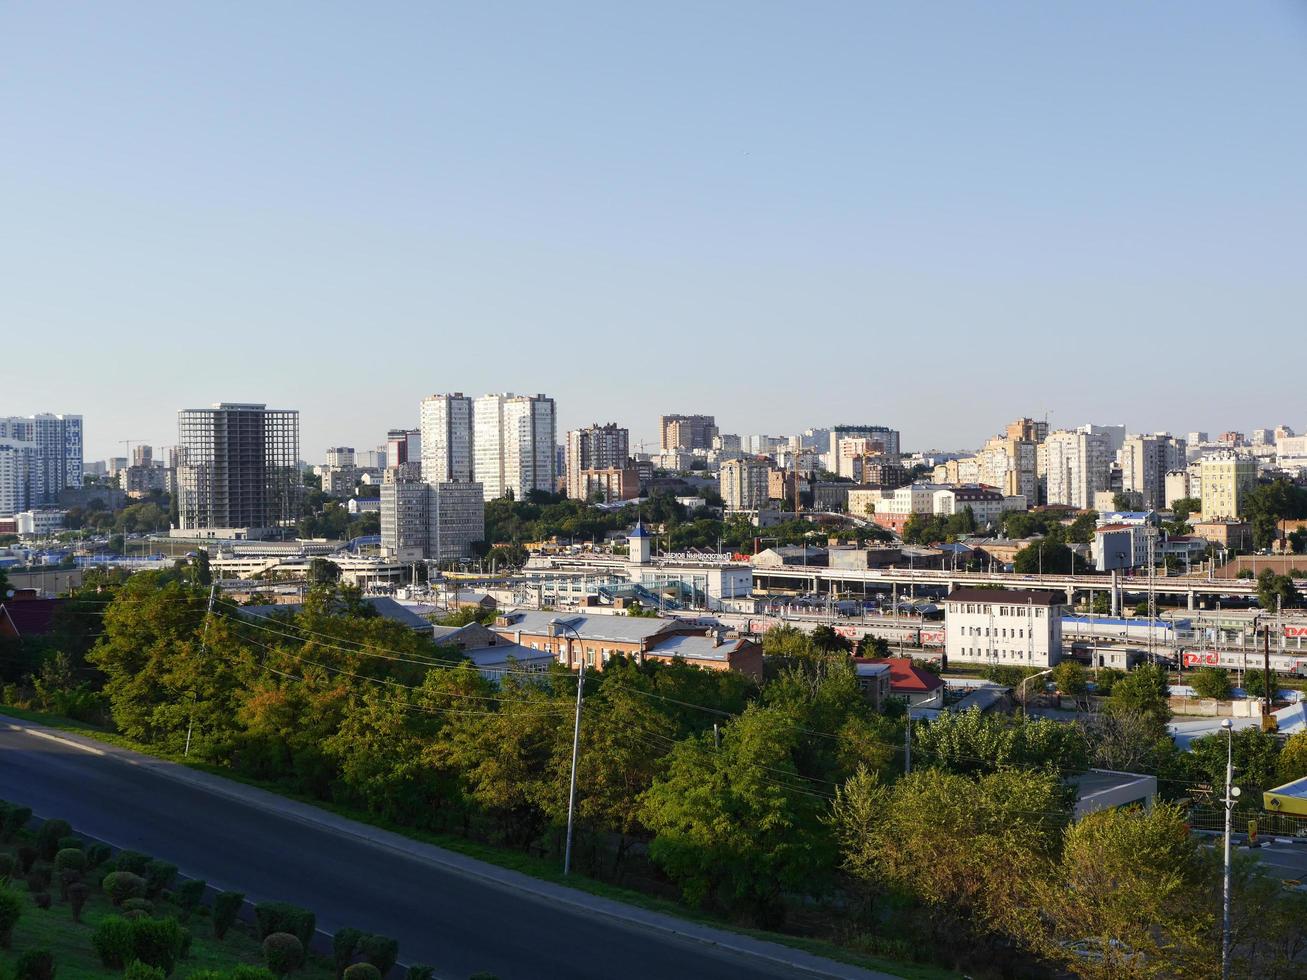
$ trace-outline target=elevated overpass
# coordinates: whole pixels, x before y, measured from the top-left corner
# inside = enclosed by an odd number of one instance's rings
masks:
[[[1124,592],[1145,593],[1150,588],[1147,576],[1113,578],[1109,575],[1043,575],[1000,572],[900,568],[850,569],[788,565],[768,568],[754,567],[754,591],[793,590],[813,592],[891,592],[896,595],[917,590],[946,592],[961,586],[980,586],[1027,589],[1042,589],[1065,592],[1071,604],[1080,596],[1117,592],[1116,599]],[[1156,595],[1183,598],[1190,610],[1214,604],[1222,597],[1253,598],[1257,593],[1256,581],[1245,579],[1226,579],[1186,576],[1154,577],[1151,588]]]

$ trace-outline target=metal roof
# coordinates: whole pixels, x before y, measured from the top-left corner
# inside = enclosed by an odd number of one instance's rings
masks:
[[[572,636],[573,629],[583,640],[604,640],[618,642],[638,643],[661,633],[682,630],[684,625],[669,619],[602,614],[598,615],[544,611],[515,611],[505,614],[509,622],[501,626],[498,621],[491,627],[497,632],[508,634],[519,631],[534,635],[556,635],[562,637]],[[556,620],[562,625],[556,627],[552,624]]]

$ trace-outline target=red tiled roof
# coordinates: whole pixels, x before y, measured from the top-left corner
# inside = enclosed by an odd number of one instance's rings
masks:
[[[918,693],[927,693],[942,687],[944,682],[936,675],[913,664],[910,658],[853,658],[857,663],[880,664],[888,664],[890,668],[890,682],[891,692]]]
[[[30,599],[32,600],[11,601],[0,606],[0,631],[20,637],[46,635],[52,631],[54,616],[62,601],[58,599]]]

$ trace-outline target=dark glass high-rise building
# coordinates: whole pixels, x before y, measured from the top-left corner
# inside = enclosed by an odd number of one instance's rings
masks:
[[[269,537],[296,523],[303,481],[299,469],[299,423],[298,410],[268,410],[264,404],[218,403],[210,408],[182,410],[178,413],[179,435],[177,474],[179,532],[216,537]]]

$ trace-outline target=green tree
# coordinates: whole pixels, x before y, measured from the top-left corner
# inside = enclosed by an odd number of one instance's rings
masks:
[[[832,627],[823,624],[816,627],[810,635],[812,645],[816,650],[825,653],[851,652],[852,644],[850,640],[836,632]]]
[[[811,893],[820,889],[833,853],[833,844],[822,820],[823,797],[801,777],[792,759],[800,736],[784,710],[752,706],[723,730],[719,749],[708,734],[681,741],[671,750],[667,773],[644,794],[639,818],[656,834],[649,848],[650,858],[676,882],[687,899],[696,905],[714,905],[749,917],[761,925],[776,926],[783,916],[782,893]]]
[[[1087,675],[1083,666],[1076,661],[1068,659],[1062,661],[1055,667],[1051,676],[1060,695],[1070,699],[1078,705],[1086,704],[1088,700],[1089,688]]]
[[[1290,736],[1283,745],[1277,761],[1277,778],[1283,784],[1307,776],[1307,730]]]
[[[309,562],[308,577],[310,583],[314,585],[331,585],[340,581],[341,569],[336,563],[324,558],[316,557]]]
[[[988,714],[973,709],[962,713],[942,713],[932,721],[914,727],[914,751],[918,764],[943,767],[962,774],[979,774],[1014,766],[1042,768],[1062,773],[1083,771],[1088,765],[1089,747],[1080,728],[1047,719],[1024,719]]]
[[[200,585],[209,586],[212,584],[212,575],[208,550],[202,548],[197,550],[195,561],[196,580]]]
[[[1269,687],[1273,698],[1278,690],[1279,682],[1276,672],[1272,669],[1269,676],[1270,680],[1269,686],[1261,669],[1254,668],[1245,671],[1243,679],[1243,689],[1248,696],[1254,698],[1265,698]]]
[[[1245,728],[1234,731],[1231,737],[1222,732],[1196,739],[1191,742],[1190,749],[1196,768],[1207,783],[1224,785],[1227,756],[1227,740],[1231,738],[1236,782],[1242,790],[1240,804],[1251,809],[1260,810],[1262,803],[1262,791],[1273,788],[1276,784],[1278,743],[1274,736],[1257,728]]]
[[[1289,608],[1297,604],[1298,592],[1291,576],[1278,574],[1271,569],[1264,569],[1257,577],[1257,592],[1259,604],[1263,610],[1273,612],[1280,608]]]
[[[1096,511],[1090,510],[1079,514],[1073,521],[1067,531],[1067,540],[1076,543],[1087,544],[1093,541],[1096,529],[1098,516]]]
[[[1189,678],[1190,686],[1194,688],[1199,697],[1220,700],[1230,700],[1232,689],[1229,675],[1226,670],[1214,667],[1203,667],[1193,673]]]
[[[1171,507],[1175,521],[1187,522],[1190,516],[1201,511],[1201,500],[1198,498],[1182,498],[1173,502]]]
[[[859,639],[856,652],[858,657],[871,658],[884,658],[890,656],[891,652],[888,640],[883,637],[878,637],[867,634]]]
[[[1207,881],[1204,868],[1180,807],[1160,803],[1149,809],[1104,809],[1091,814],[1068,827],[1055,873],[1038,882],[1038,905],[1043,913],[1030,937],[1039,953],[1062,962],[1073,975],[1086,978],[1198,976],[1202,971],[1190,972],[1207,957],[1207,914],[1202,907],[1202,891]]]
[[[1041,572],[1045,574],[1072,574],[1082,563],[1066,544],[1046,538],[1035,542],[1018,551],[1014,558],[1014,571],[1023,574],[1035,574]]]
[[[1149,741],[1165,737],[1167,725],[1172,717],[1168,699],[1168,679],[1166,671],[1162,667],[1153,665],[1141,665],[1114,683],[1107,708],[1109,712],[1118,715],[1134,715],[1146,721],[1151,737]]]
[[[934,768],[918,769],[887,788],[865,773],[858,773],[839,788],[830,819],[845,870],[864,882],[864,887],[912,897],[930,912],[925,924],[936,941],[957,942],[961,936],[982,943],[992,934],[1015,936],[1025,932],[1036,911],[1030,900],[1036,885],[1044,879],[1069,814],[1066,790],[1057,774],[1012,769],[974,778]]]

